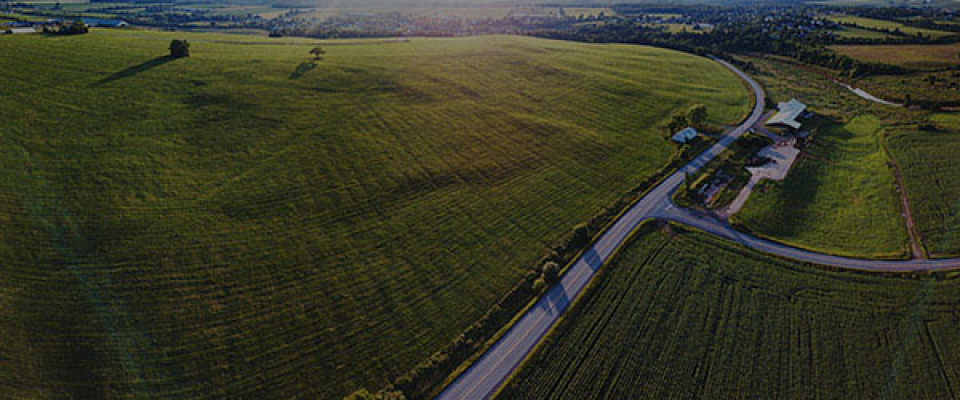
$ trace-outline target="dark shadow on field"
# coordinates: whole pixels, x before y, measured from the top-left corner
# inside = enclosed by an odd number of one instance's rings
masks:
[[[827,182],[826,176],[829,169],[850,168],[845,165],[840,165],[832,161],[838,154],[843,146],[855,136],[839,121],[833,118],[821,117],[825,119],[818,127],[819,132],[813,139],[817,143],[813,149],[805,148],[792,167],[784,180],[776,182],[766,180],[757,184],[751,196],[763,195],[776,197],[772,207],[767,208],[758,213],[758,217],[749,219],[748,225],[767,235],[778,236],[792,236],[810,228],[804,223],[804,217],[816,212],[815,204],[816,196]],[[772,190],[774,193],[765,193]]]
[[[296,68],[288,78],[292,80],[300,78],[301,76],[317,67],[317,62],[301,62]]]
[[[168,56],[162,56],[125,69],[100,80],[93,84],[92,87],[98,87],[117,80],[134,76],[138,74],[159,66],[172,61],[176,59],[176,58]]]

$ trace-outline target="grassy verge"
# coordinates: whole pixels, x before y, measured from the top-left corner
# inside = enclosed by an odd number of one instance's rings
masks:
[[[583,295],[576,298],[569,306],[566,313],[545,333],[543,337],[511,374],[507,376],[503,383],[496,391],[491,394],[490,398],[499,398],[503,392],[510,387],[509,383],[526,369],[536,367],[533,363],[537,354],[553,345],[552,337],[559,331],[565,328],[565,321],[569,318],[578,314],[583,303],[589,298],[588,294],[595,290],[597,285],[601,285],[610,265],[616,264],[623,251],[632,247],[638,236],[645,236],[654,232],[659,225],[657,221],[649,220],[643,222],[634,229],[628,236],[611,254],[603,268],[599,269],[583,289]]]

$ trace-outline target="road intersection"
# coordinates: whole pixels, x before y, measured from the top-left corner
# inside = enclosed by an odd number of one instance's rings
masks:
[[[749,117],[740,125],[727,131],[715,144],[661,182],[628,210],[583,253],[567,271],[558,283],[554,285],[479,359],[443,391],[436,399],[443,400],[489,398],[514,371],[554,325],[562,314],[583,290],[597,271],[616,251],[642,222],[652,219],[674,221],[725,238],[752,249],[800,261],[836,267],[876,271],[906,271],[952,269],[960,269],[960,259],[914,260],[874,260],[849,258],[812,252],[746,234],[733,229],[730,225],[710,214],[700,213],[674,205],[671,196],[685,180],[687,175],[695,173],[759,121],[763,114],[765,95],[761,87],[747,75],[726,61],[716,60],[742,78],[751,88],[755,96],[755,105]]]

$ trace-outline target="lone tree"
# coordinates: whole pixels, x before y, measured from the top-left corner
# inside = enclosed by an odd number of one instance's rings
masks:
[[[77,20],[72,24],[68,25],[66,24],[62,24],[58,27],[44,27],[44,33],[64,35],[75,35],[84,34],[89,32],[89,27],[81,20]]]
[[[185,40],[172,40],[169,48],[171,57],[177,57],[175,58],[184,57],[189,57],[189,43]]]
[[[686,115],[687,121],[693,126],[698,128],[702,128],[706,122],[707,116],[708,115],[706,106],[702,104],[696,104],[689,109]]]
[[[315,60],[318,60],[322,58],[326,53],[321,47],[314,47],[310,52],[311,55],[313,55]]]
[[[542,265],[542,277],[546,283],[553,283],[559,279],[560,266],[556,262],[552,261],[548,261]]]

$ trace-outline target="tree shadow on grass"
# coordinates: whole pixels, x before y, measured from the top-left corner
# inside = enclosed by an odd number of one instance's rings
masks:
[[[298,65],[294,71],[290,74],[289,79],[293,80],[299,78],[306,73],[316,68],[318,63],[310,61],[312,62],[303,62]]]
[[[175,57],[165,56],[161,56],[131,67],[124,69],[98,81],[91,85],[93,87],[98,87],[112,82],[117,80],[134,76],[138,74],[159,66],[177,59]]]

